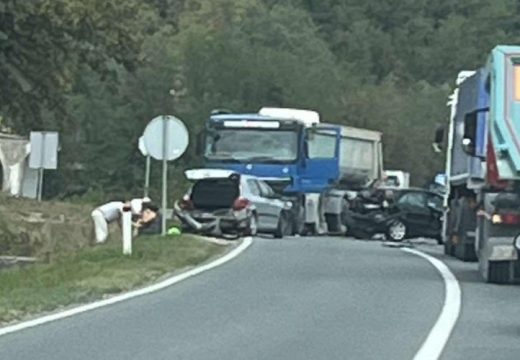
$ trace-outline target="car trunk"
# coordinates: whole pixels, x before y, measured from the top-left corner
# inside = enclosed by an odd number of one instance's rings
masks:
[[[195,208],[201,210],[212,211],[225,208],[231,208],[235,200],[239,195],[239,185],[237,180],[226,178],[222,179],[205,179],[197,181],[192,188],[191,196],[191,200]]]

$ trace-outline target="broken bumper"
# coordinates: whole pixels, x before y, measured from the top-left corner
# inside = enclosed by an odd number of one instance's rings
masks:
[[[249,228],[250,217],[245,210],[238,211],[228,210],[218,210],[214,212],[207,212],[195,210],[191,211],[187,211],[180,208],[177,202],[175,203],[174,208],[175,213],[182,222],[185,227],[194,232],[207,235],[218,236],[222,236],[227,234],[239,236],[245,233]]]

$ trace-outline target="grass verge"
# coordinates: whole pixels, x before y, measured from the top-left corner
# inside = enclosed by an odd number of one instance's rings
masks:
[[[199,264],[227,251],[228,247],[214,244],[193,236],[185,235],[178,237],[162,237],[156,236],[139,238],[135,241],[132,256],[122,256],[120,243],[109,243],[105,245],[84,249],[73,255],[61,258],[50,264],[41,264],[20,268],[9,269],[0,271],[0,325],[26,318],[27,316],[54,310],[68,305],[88,302],[133,289],[155,280],[165,274]]]

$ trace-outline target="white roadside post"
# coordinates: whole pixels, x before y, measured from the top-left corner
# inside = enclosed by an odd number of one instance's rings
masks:
[[[125,206],[122,210],[122,231],[123,255],[132,255],[132,214],[130,206]]]

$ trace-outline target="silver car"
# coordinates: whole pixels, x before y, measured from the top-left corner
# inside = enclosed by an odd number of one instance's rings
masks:
[[[255,177],[236,173],[230,170],[214,169],[194,169],[185,171],[186,178],[194,183],[181,200],[176,202],[174,208],[176,215],[182,222],[185,229],[200,233],[216,236],[230,236],[255,235],[259,233],[270,233],[279,238],[290,234],[292,229],[290,214],[292,203],[282,200],[267,183]]]

